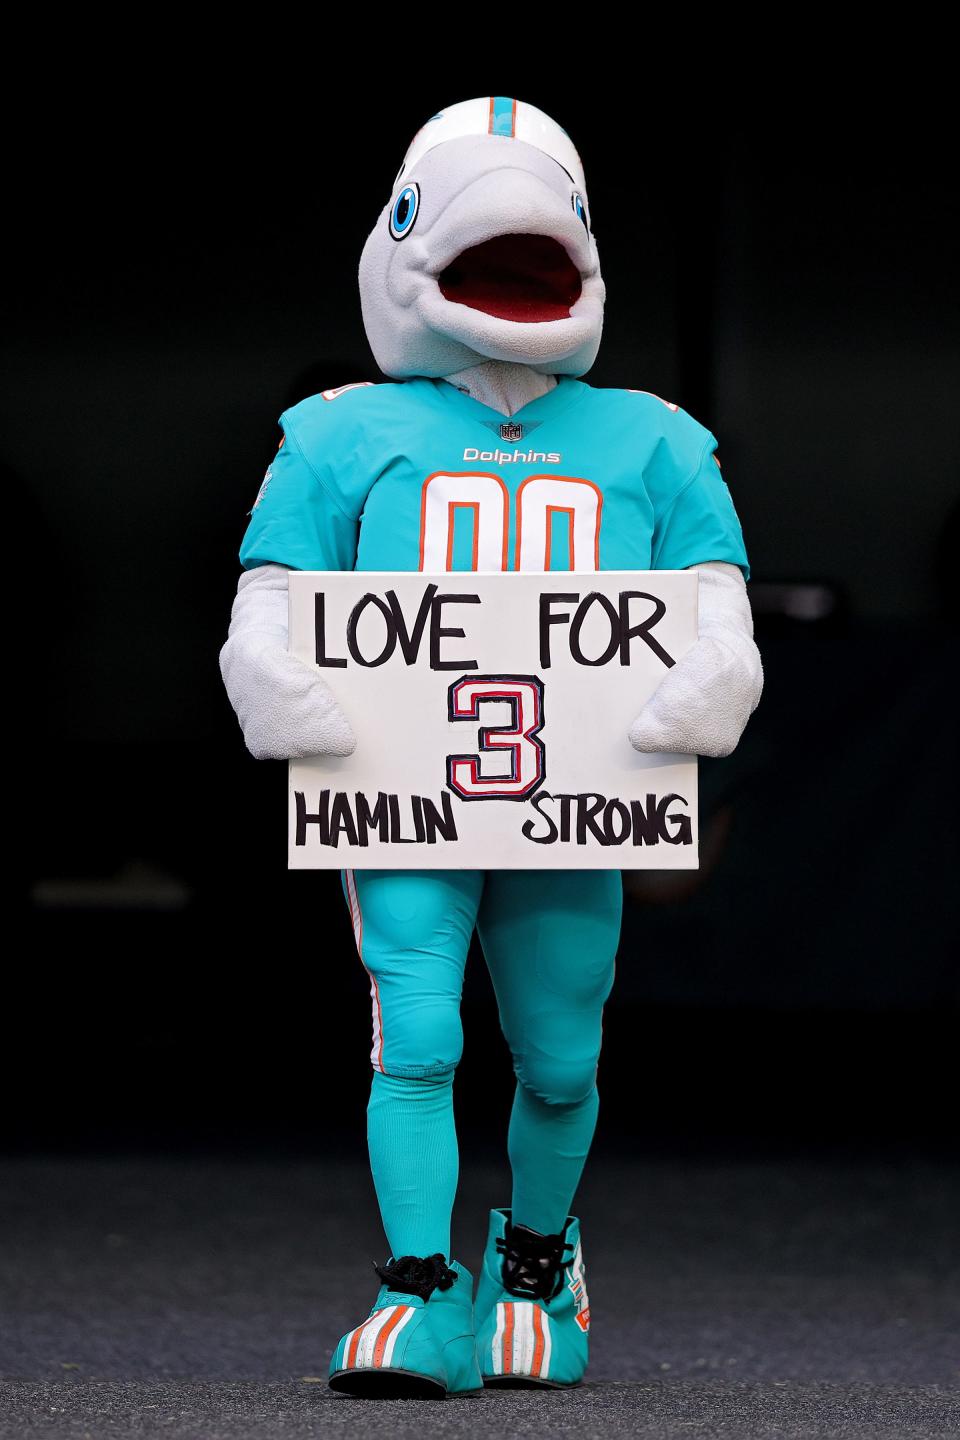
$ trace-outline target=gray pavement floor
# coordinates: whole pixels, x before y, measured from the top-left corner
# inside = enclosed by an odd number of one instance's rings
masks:
[[[387,1258],[368,1171],[361,1158],[69,1157],[50,1155],[0,1159],[0,1439],[169,1436],[184,1440],[262,1440],[272,1437],[619,1436],[786,1440],[826,1437],[860,1440],[960,1436],[960,1186],[956,1169],[928,1160],[757,1160],[592,1158],[578,1197],[593,1323],[587,1382],[574,1390],[493,1392],[439,1401],[362,1400],[329,1391],[325,1375],[335,1340],[366,1314],[378,1286],[370,1262]],[[505,1163],[463,1158],[453,1253],[476,1275],[490,1206],[509,1203]]]

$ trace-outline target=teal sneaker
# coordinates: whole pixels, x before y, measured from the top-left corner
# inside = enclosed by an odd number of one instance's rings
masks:
[[[569,1215],[561,1233],[547,1236],[511,1222],[510,1209],[491,1210],[489,1229],[474,1311],[478,1357],[485,1386],[525,1388],[574,1386],[580,1383],[587,1365],[590,1318],[578,1219]]]
[[[473,1278],[456,1260],[448,1266],[441,1253],[425,1258],[406,1255],[375,1268],[383,1283],[367,1319],[342,1337],[330,1358],[329,1383],[332,1389],[369,1397],[392,1398],[436,1398],[483,1389],[477,1361],[472,1310]]]

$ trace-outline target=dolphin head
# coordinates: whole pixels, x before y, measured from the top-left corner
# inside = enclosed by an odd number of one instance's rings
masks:
[[[424,124],[411,143],[390,197],[363,248],[358,274],[365,331],[378,365],[386,375],[443,377],[485,359],[513,361],[545,374],[582,375],[593,365],[600,343],[605,293],[580,159],[567,134],[543,112],[522,102],[500,97],[485,97],[449,107]]]

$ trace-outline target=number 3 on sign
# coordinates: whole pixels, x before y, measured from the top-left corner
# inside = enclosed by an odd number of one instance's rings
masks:
[[[537,737],[544,723],[543,684],[539,677],[526,675],[479,676],[474,674],[452,683],[448,690],[448,716],[451,721],[479,721],[481,706],[489,702],[507,703],[511,710],[511,719],[507,724],[481,726],[479,730],[480,754],[447,755],[447,784],[462,800],[505,799],[525,800],[539,788],[545,777],[545,752],[543,742]],[[482,753],[508,754],[511,769],[507,775],[485,775],[480,772]]]
[[[453,683],[448,690],[448,719],[479,722],[484,702],[507,702],[512,715],[509,723],[479,727],[479,753],[447,756],[447,784],[462,800],[527,799],[542,785],[545,777],[545,748],[538,736],[544,722],[543,683],[537,676],[470,676]],[[455,525],[458,510],[472,512],[472,571],[508,571],[509,492],[498,474],[472,472],[437,472],[427,477],[422,487],[419,569],[435,572],[452,570]],[[516,491],[514,571],[551,570],[552,518],[559,513],[567,516],[567,570],[598,570],[602,492],[594,482],[576,477],[542,475],[525,478]],[[507,775],[482,773],[482,754],[507,754],[511,766]]]

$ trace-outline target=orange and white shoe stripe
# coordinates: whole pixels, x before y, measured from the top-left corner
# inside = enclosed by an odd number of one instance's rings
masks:
[[[532,1302],[502,1302],[497,1304],[496,1327],[491,1346],[492,1372],[497,1375],[514,1375],[548,1378],[552,1344],[552,1336],[549,1314]]]
[[[383,1056],[382,1013],[378,985],[376,979],[366,967],[363,956],[363,924],[356,879],[352,869],[345,869],[345,876],[351,917],[358,954],[371,981],[371,989],[373,1037],[370,1058],[374,1068],[384,1072]]]
[[[344,1369],[390,1366],[399,1334],[412,1318],[415,1306],[393,1305],[379,1309],[361,1325],[344,1337]]]

